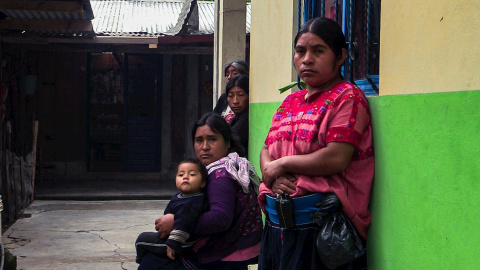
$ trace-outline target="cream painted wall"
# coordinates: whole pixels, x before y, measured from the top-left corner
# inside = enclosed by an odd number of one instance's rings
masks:
[[[427,0],[423,1],[413,0],[400,1],[396,0],[382,0],[380,58],[380,95],[460,91],[465,90],[478,90],[480,86],[480,78],[477,74],[480,60],[480,17],[477,13],[480,9],[480,1],[472,0]]]
[[[213,101],[215,106],[218,98],[225,90],[225,85],[224,68],[227,63],[233,60],[245,60],[246,37],[245,33],[246,25],[246,0],[227,0],[229,1],[216,0],[216,18],[214,50],[214,77],[214,92]]]
[[[277,89],[297,79],[293,64],[293,38],[297,31],[297,13],[298,4],[296,0],[252,0],[252,16],[250,44],[250,91],[249,95],[251,103],[282,101],[290,91],[288,91],[281,95]]]

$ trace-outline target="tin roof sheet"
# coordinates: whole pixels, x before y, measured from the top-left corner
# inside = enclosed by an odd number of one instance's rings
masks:
[[[91,23],[93,16],[92,10],[88,0],[79,0],[47,1],[34,0],[26,1],[2,0],[0,3],[0,30],[4,31],[21,32],[31,32],[43,35],[60,35],[70,36],[72,35],[82,36],[94,35]]]
[[[176,24],[182,10],[182,1],[150,0],[137,1],[125,0],[90,0],[95,19],[92,20],[94,30],[97,35],[110,36],[133,36],[154,37],[163,36]],[[199,27],[199,34],[213,34],[214,30],[215,6],[215,2],[210,2],[198,1]],[[251,4],[247,3],[246,33],[250,33]]]
[[[28,1],[2,0],[0,4],[0,30],[4,34],[9,32],[13,34],[28,32],[43,36],[52,36],[65,37],[70,36],[87,37],[96,35],[101,36],[130,37],[156,37],[175,34],[182,22],[181,16],[185,16],[185,9],[182,14],[183,0],[70,0],[54,1],[32,0]],[[198,7],[198,20],[199,28],[197,32],[191,34],[214,34],[215,22],[215,2],[197,1]],[[250,33],[251,11],[251,3],[246,4],[246,33]]]

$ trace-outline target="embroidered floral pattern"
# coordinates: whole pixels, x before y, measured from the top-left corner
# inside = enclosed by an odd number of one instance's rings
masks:
[[[354,218],[357,229],[365,235],[365,231],[370,221],[370,214],[367,208],[371,185],[374,173],[374,151],[372,145],[372,128],[368,101],[363,92],[354,85],[347,82],[341,82],[325,91],[316,93],[306,98],[307,90],[298,91],[288,96],[277,111],[272,119],[271,127],[265,141],[268,148],[268,153],[273,160],[292,155],[304,155],[312,153],[326,146],[330,142],[345,142],[354,146],[354,151],[351,162],[343,171],[328,175],[313,175],[295,174],[296,184],[296,192],[290,195],[294,197],[319,192],[335,192],[342,200],[342,208],[347,215]],[[265,198],[263,195],[272,193],[271,189],[261,183],[259,201],[263,206]]]
[[[342,82],[335,87],[327,91],[313,94],[306,99],[307,90],[298,91],[289,95],[277,110],[272,119],[272,124],[264,144],[268,146],[277,142],[301,142],[309,144],[320,144],[321,140],[325,145],[332,141],[349,143],[355,146],[356,150],[353,159],[364,158],[368,157],[370,152],[374,150],[358,149],[362,136],[355,128],[359,110],[359,106],[363,106],[369,115],[369,110],[367,102],[365,98],[358,88],[346,82]],[[323,138],[319,138],[320,127],[325,117],[335,117],[333,114],[338,113],[338,110],[342,109],[342,115],[346,113],[340,106],[346,102],[353,103],[353,105],[345,105],[350,108],[349,117],[344,119],[343,126],[328,127]]]
[[[248,193],[250,185],[252,182],[257,190],[260,183],[259,178],[254,169],[252,164],[245,158],[241,157],[235,152],[233,152],[222,158],[206,166],[209,174],[215,172],[217,177],[223,177],[225,173],[223,170],[217,170],[220,168],[225,168],[228,173],[239,183],[245,193]]]

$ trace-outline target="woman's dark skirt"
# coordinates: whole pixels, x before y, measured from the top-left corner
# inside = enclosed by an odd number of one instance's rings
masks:
[[[316,249],[316,240],[320,230],[317,226],[313,224],[300,225],[290,229],[281,228],[276,224],[266,219],[264,229],[258,267],[259,270],[319,270],[328,269],[322,263]],[[337,269],[344,270],[360,270],[367,269],[366,264],[366,254],[353,262]]]

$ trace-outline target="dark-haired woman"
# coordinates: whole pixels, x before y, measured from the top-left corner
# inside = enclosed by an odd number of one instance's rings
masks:
[[[229,80],[236,76],[240,75],[244,75],[248,76],[249,72],[249,67],[248,63],[242,60],[235,60],[226,64],[224,70],[225,81],[228,85]],[[225,118],[225,119],[229,124],[234,117],[234,113],[229,106],[226,93],[223,93],[219,98],[215,107],[213,111],[218,114]]]
[[[366,232],[371,220],[368,207],[374,171],[374,163],[370,111],[366,97],[360,89],[350,83],[343,81],[340,68],[347,57],[347,46],[341,28],[335,21],[324,18],[316,18],[304,23],[294,40],[294,63],[298,76],[308,85],[307,89],[290,94],[283,102],[273,116],[271,126],[260,155],[260,160],[263,182],[260,186],[259,201],[267,216],[259,261],[259,269],[326,269],[317,253],[316,242],[320,229],[312,222],[310,215],[315,209],[315,204],[326,193],[335,192],[342,204],[342,209],[350,219],[360,235],[366,240]],[[289,194],[293,199],[294,216],[293,221],[294,227],[285,228],[280,225],[279,218],[280,213],[275,207],[276,194]],[[361,269],[364,265],[363,257],[340,269]]]
[[[226,88],[226,92],[228,104],[231,109],[234,113],[234,116],[230,123],[229,123],[232,128],[233,132],[238,136],[241,144],[245,150],[246,157],[248,157],[248,147],[249,125],[249,116],[248,112],[249,104],[249,80],[248,76],[244,75],[238,75],[240,76],[235,76],[228,81]]]
[[[243,148],[236,141],[228,124],[220,115],[211,112],[203,116],[193,128],[192,135],[196,157],[208,168],[208,176],[206,193],[209,207],[208,211],[201,214],[194,229],[195,233],[205,236],[204,240],[197,243],[194,248],[195,252],[194,256],[186,257],[179,257],[174,260],[166,259],[151,253],[147,253],[140,262],[139,269],[230,269],[247,270],[249,264],[256,264],[260,249],[262,233],[262,219],[256,195],[258,177],[249,161],[238,156],[237,152],[241,152]],[[155,221],[155,227],[161,237],[165,237],[172,231],[174,216],[170,214],[163,216]]]

